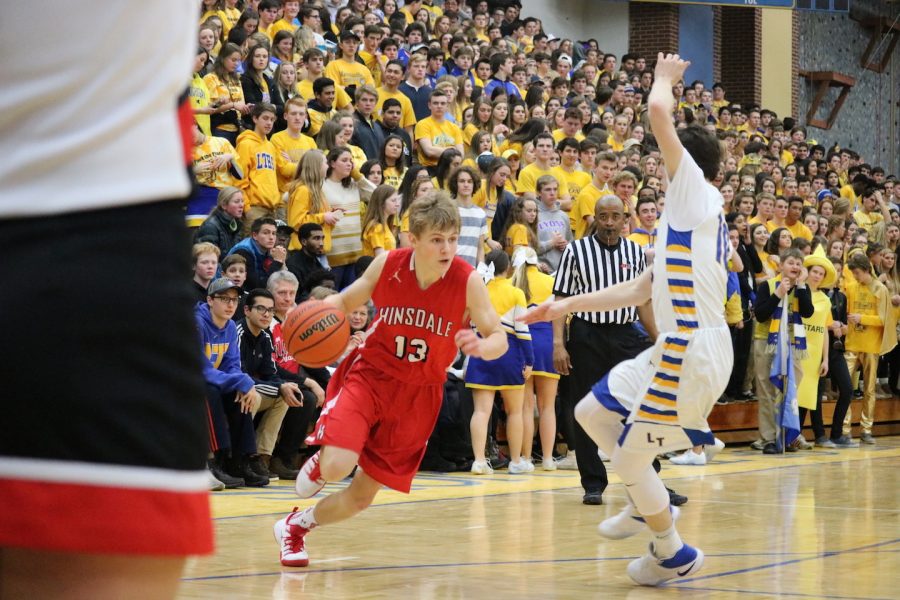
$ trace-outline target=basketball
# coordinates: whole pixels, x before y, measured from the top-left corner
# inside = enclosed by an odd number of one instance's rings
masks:
[[[300,364],[306,367],[321,368],[334,362],[345,352],[350,336],[350,329],[344,313],[321,301],[311,300],[299,305],[288,314],[282,325],[283,339],[288,350]]]

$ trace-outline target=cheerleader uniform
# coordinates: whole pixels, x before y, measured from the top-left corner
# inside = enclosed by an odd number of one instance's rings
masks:
[[[494,390],[523,389],[525,381],[523,369],[534,364],[532,341],[528,325],[516,320],[526,312],[526,303],[524,293],[513,285],[508,278],[493,278],[486,285],[494,309],[501,317],[501,329],[506,333],[508,341],[508,351],[497,359],[490,361],[470,356],[465,374],[465,385],[469,388]]]
[[[559,379],[559,375],[554,368],[553,357],[553,337],[552,322],[540,322],[529,325],[534,355],[534,361],[532,375],[555,379]],[[528,266],[526,273],[531,299],[528,309],[544,302],[552,296],[554,278],[542,272],[535,266]]]

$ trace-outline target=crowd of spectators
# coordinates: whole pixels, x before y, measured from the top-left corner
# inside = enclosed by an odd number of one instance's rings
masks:
[[[208,399],[214,431],[210,470],[223,485],[266,485],[270,476],[295,477],[303,437],[324,397],[329,371],[303,368],[284,350],[279,321],[299,300],[321,297],[350,285],[375,255],[411,244],[406,214],[412,201],[436,188],[457,199],[462,221],[458,254],[475,267],[490,253],[532,251],[538,271],[556,276],[574,241],[594,235],[601,198],[616,197],[625,208],[620,238],[636,243],[646,263],[652,262],[657,223],[666,206],[667,171],[649,127],[645,101],[653,81],[653,57],[603,52],[602,41],[564,39],[545,31],[539,17],[522,15],[518,0],[308,0],[203,0],[190,96],[195,114],[193,168],[199,185],[188,204],[186,221],[195,230],[194,279],[207,364]],[[900,286],[896,252],[900,237],[900,190],[895,177],[852,150],[817,139],[796,119],[759,106],[730,102],[721,83],[693,81],[674,86],[676,127],[706,127],[721,139],[723,161],[716,179],[734,252],[727,310],[737,359],[723,402],[759,401],[760,435],[754,447],[767,453],[813,447],[801,437],[789,448],[779,447],[775,407],[779,399],[768,379],[772,356],[768,341],[774,304],[789,293],[804,319],[819,319],[827,333],[815,357],[834,385],[813,385],[812,399],[800,402],[811,413],[816,446],[852,447],[850,402],[855,393],[863,397],[861,442],[872,443],[875,398],[897,392],[900,356],[895,339]],[[832,392],[839,398],[831,433],[824,430],[820,400]],[[824,267],[810,256],[827,258],[838,276],[814,282],[809,274]],[[672,459],[683,464],[704,464],[707,454],[700,448]],[[814,300],[821,283],[828,283],[827,319]],[[364,331],[373,311],[362,306],[353,329]],[[498,461],[492,421],[488,459]],[[560,428],[573,448],[576,424]],[[557,468],[544,447],[543,467]],[[555,421],[541,418],[541,427],[555,427]],[[425,456],[447,466],[448,457]],[[524,403],[534,412],[534,397]]]

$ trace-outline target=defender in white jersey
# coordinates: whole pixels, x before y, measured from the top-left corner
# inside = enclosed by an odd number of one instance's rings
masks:
[[[655,345],[635,358],[615,366],[576,407],[576,418],[602,451],[611,456],[612,467],[621,477],[631,502],[621,513],[603,522],[599,528],[602,535],[615,539],[629,537],[648,527],[653,537],[648,554],[628,564],[628,574],[637,584],[658,585],[670,579],[687,576],[698,571],[704,560],[703,552],[682,542],[673,524],[678,510],[670,507],[668,493],[651,465],[657,453],[714,443],[706,418],[727,384],[733,361],[732,346],[724,315],[728,257],[731,249],[722,212],[723,196],[709,183],[718,173],[721,149],[715,135],[696,125],[676,132],[671,117],[674,106],[671,87],[681,79],[688,64],[676,55],[658,55],[654,83],[649,98],[650,121],[670,177],[665,214],[659,223],[654,267],[636,279],[601,291],[544,304],[528,312],[525,322],[552,320],[572,311],[606,311],[651,301],[659,334]]]

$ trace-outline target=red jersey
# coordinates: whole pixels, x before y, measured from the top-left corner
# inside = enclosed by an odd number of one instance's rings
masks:
[[[457,355],[456,332],[469,325],[463,322],[466,310],[466,287],[473,268],[462,259],[455,256],[445,276],[423,291],[419,286],[413,266],[411,247],[389,251],[381,276],[371,296],[377,312],[364,345],[359,347],[360,359],[388,376],[404,382],[418,384],[443,384],[447,376],[446,371]]]

